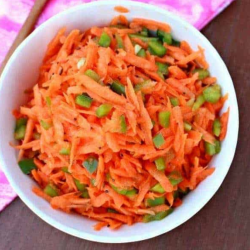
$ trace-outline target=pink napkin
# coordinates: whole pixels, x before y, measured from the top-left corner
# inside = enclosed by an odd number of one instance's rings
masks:
[[[199,29],[203,28],[206,24],[216,16],[234,0],[135,0],[135,1],[147,3],[155,5],[172,12],[182,17]],[[0,63],[2,62],[7,52],[20,29],[34,3],[34,0],[14,0],[8,1],[4,0],[0,0],[1,9],[0,10]],[[39,19],[38,26],[52,16],[70,7],[84,3],[95,1],[96,0],[50,0]],[[15,192],[12,189],[2,171],[0,165],[0,211],[12,201],[16,196]]]

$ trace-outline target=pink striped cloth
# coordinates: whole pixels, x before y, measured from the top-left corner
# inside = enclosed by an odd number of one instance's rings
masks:
[[[204,26],[234,0],[135,0],[137,1],[155,5],[172,12],[182,17],[199,29],[203,28]],[[33,5],[35,0],[14,0],[8,1],[4,0],[0,0],[0,63],[2,62],[7,52],[16,36],[29,13],[29,12]],[[50,0],[42,14],[38,22],[38,25],[42,23],[52,16],[70,7],[85,3],[95,1],[93,0]],[[15,192],[12,189],[2,171],[0,165],[0,211],[12,201],[16,196]]]

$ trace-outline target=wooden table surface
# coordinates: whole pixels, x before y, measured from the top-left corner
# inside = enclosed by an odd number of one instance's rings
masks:
[[[148,240],[142,242],[118,245],[116,244],[102,244],[85,241],[68,235],[50,226],[39,218],[18,198],[0,214],[0,250],[25,250],[80,249],[121,249],[119,250],[132,249],[147,249],[210,250],[246,250],[250,249],[250,149],[250,66],[250,17],[249,13],[250,7],[250,0],[237,0],[215,19],[202,31],[215,47],[223,58],[230,72],[233,79],[237,95],[240,113],[240,129],[237,150],[232,166],[227,176],[220,189],[208,204],[197,214],[187,222],[167,234]]]

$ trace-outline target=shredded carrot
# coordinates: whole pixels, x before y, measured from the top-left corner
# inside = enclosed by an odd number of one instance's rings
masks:
[[[23,165],[28,157],[35,166],[29,173],[39,187],[34,187],[33,192],[50,203],[53,208],[69,213],[73,212],[96,220],[95,231],[107,227],[116,230],[124,224],[131,225],[145,220],[148,215],[154,216],[159,213],[181,205],[183,195],[176,197],[180,190],[194,190],[201,181],[214,173],[215,169],[207,166],[213,157],[207,153],[207,142],[213,145],[226,138],[229,115],[229,110],[220,116],[224,104],[229,97],[225,95],[215,103],[205,102],[198,109],[194,104],[205,89],[217,82],[216,77],[210,76],[199,80],[199,73],[193,70],[208,68],[203,48],[194,51],[186,41],[181,41],[180,46],[169,45],[161,41],[166,50],[164,55],[159,56],[151,50],[147,37],[141,40],[144,29],[161,30],[170,33],[171,29],[168,24],[136,17],[130,24],[125,16],[120,15],[113,18],[109,26],[91,28],[82,33],[78,30],[73,30],[67,36],[63,27],[49,44],[40,69],[38,80],[32,89],[26,92],[28,99],[27,103],[12,112],[16,120],[15,137],[19,143],[10,142],[11,146],[19,150],[18,161],[23,160]],[[220,136],[214,136],[213,127],[215,119],[219,119],[221,126]],[[164,199],[163,204],[150,207],[149,199],[153,200],[156,198]],[[122,13],[127,13],[128,9],[116,5],[115,10]],[[138,55],[136,43],[145,50],[145,54]],[[157,187],[163,189],[163,193],[155,192]],[[178,184],[173,183],[173,178],[178,178]],[[129,34],[137,34],[137,37]]]
[[[121,13],[127,13],[130,11],[128,9],[122,6],[116,6],[115,5],[114,10]]]

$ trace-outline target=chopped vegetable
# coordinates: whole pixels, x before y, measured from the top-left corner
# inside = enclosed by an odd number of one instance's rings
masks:
[[[170,100],[171,104],[175,107],[179,105],[179,101],[178,98],[175,98],[174,97],[170,98]]]
[[[80,191],[84,191],[86,189],[86,185],[81,183],[79,180],[75,179],[74,180],[75,184],[78,190]]]
[[[165,197],[157,197],[159,198],[151,199],[147,199],[146,202],[147,206],[152,207],[158,206],[164,204],[165,204]]]
[[[155,162],[156,166],[158,170],[164,170],[166,168],[165,161],[163,157],[160,157],[156,159]]]
[[[112,105],[108,104],[103,104],[101,105],[97,108],[96,113],[97,117],[100,118],[107,116],[110,112],[112,108]]]
[[[170,121],[170,115],[171,115],[170,111],[161,111],[163,112],[159,112],[158,118],[159,122],[160,125],[165,128],[169,127]]]
[[[65,173],[71,173],[68,171],[68,167],[62,167],[62,171]]]
[[[205,102],[206,101],[203,95],[201,95],[203,94],[199,95],[193,105],[193,111],[198,110]]]
[[[122,84],[117,80],[115,80],[111,85],[111,89],[118,94],[126,96],[124,95],[126,95],[125,92],[125,86]]]
[[[26,125],[22,125],[16,129],[14,134],[14,138],[17,140],[21,140],[24,139],[25,134],[26,130]]]
[[[184,130],[187,132],[191,130],[192,129],[192,125],[188,122],[185,121],[184,124]]]
[[[193,73],[198,73],[199,80],[202,80],[210,75],[208,70],[202,69],[195,69],[194,68]]]
[[[150,189],[151,191],[159,193],[165,193],[166,192],[163,187],[162,187],[160,183],[157,184]]]
[[[115,38],[117,43],[117,49],[124,49],[124,46],[123,41],[120,35],[119,34],[115,34]]]
[[[160,57],[164,56],[166,54],[167,50],[159,41],[150,41],[148,44],[150,49],[151,49],[154,54]]]
[[[89,69],[85,71],[85,75],[86,75],[97,82],[101,81],[100,80],[100,76],[93,70]]]
[[[134,189],[121,189],[116,187],[112,185],[111,185],[114,190],[118,193],[122,195],[124,195],[130,197],[131,197],[137,194],[137,190],[133,188]]]
[[[158,72],[160,72],[165,75],[168,75],[168,65],[164,63],[156,62],[156,64],[158,67]]]
[[[96,172],[98,164],[98,160],[97,159],[93,157],[89,157],[88,159],[84,160],[83,164],[82,164],[85,169],[90,173],[93,174],[95,172]]]
[[[144,49],[140,49],[138,53],[137,52],[137,56],[145,58],[146,56],[146,51]]]
[[[46,194],[51,197],[55,197],[58,196],[58,193],[55,187],[54,187],[50,184],[48,184],[45,188],[44,190],[45,194]]]
[[[37,168],[35,164],[33,159],[24,159],[20,161],[19,160],[18,164],[20,168],[24,174],[30,174],[32,170]]]
[[[153,139],[154,144],[156,148],[160,148],[165,142],[164,138],[161,134],[157,134]]]
[[[42,127],[46,130],[50,129],[52,126],[51,124],[46,122],[47,121],[41,120],[40,123]]]
[[[111,39],[109,35],[105,32],[104,31],[100,37],[99,41],[99,45],[103,47],[109,47],[111,42]]]
[[[124,115],[123,114],[120,118],[121,126],[121,133],[126,133],[127,131],[127,125],[126,120]]]
[[[86,198],[86,199],[90,198],[89,194],[87,189],[86,189],[82,191],[81,197]]]
[[[51,107],[51,98],[47,96],[45,100],[46,100],[46,103],[48,107]]]
[[[129,37],[132,38],[138,38],[144,42],[148,42],[146,43],[153,41],[154,42],[160,40],[158,38],[152,37],[147,37],[140,34],[129,34]]]
[[[172,44],[172,35],[169,33],[165,32],[161,30],[158,30],[157,32],[157,36],[161,38],[163,42],[164,42],[170,45]]]
[[[212,103],[217,103],[221,97],[221,87],[218,85],[216,84],[207,88],[203,91],[203,94],[205,101]]]
[[[70,148],[62,148],[59,153],[62,155],[69,155],[70,153]]]
[[[219,119],[215,119],[213,123],[213,132],[215,136],[219,137],[221,133],[221,123]]]
[[[172,38],[172,46],[180,47],[180,42]]]
[[[76,104],[77,104],[82,107],[89,108],[90,108],[92,103],[93,99],[88,96],[88,95],[83,94],[81,95],[77,95],[75,100]]]
[[[134,51],[136,55],[142,48],[140,45],[136,44],[134,48]]]
[[[174,172],[171,172],[168,176],[170,183],[174,186],[180,183],[180,181],[181,183],[183,179],[181,174],[179,173],[181,172],[176,171],[172,171]]]
[[[170,209],[162,212],[160,212],[154,215],[149,215],[151,214],[144,215],[143,220],[144,224],[145,223],[153,221],[158,221],[163,219],[168,216],[168,215],[172,213],[173,209],[171,207]]]

